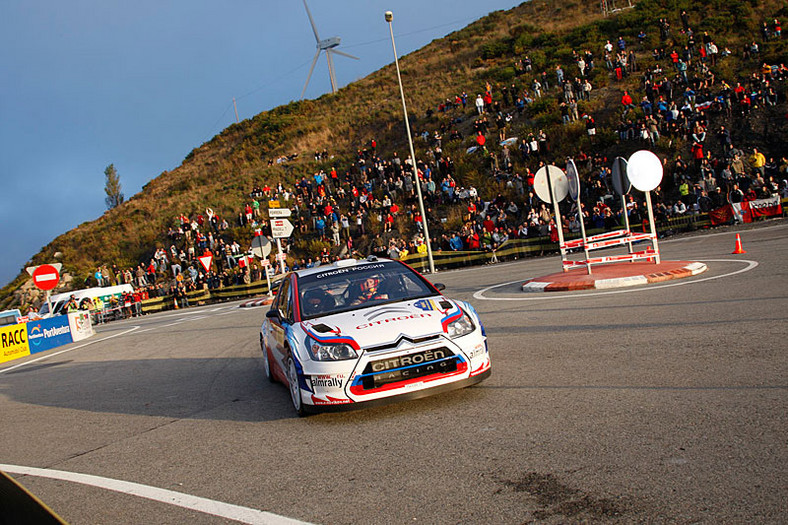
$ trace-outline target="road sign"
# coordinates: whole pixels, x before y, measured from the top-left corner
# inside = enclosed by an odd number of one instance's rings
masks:
[[[557,202],[561,202],[567,195],[569,188],[567,177],[561,169],[554,165],[542,166],[536,173],[534,181],[534,188],[538,197],[545,202],[550,204],[553,200],[550,191],[551,185]],[[548,174],[550,179],[548,184]]]
[[[268,212],[270,218],[286,218],[291,216],[293,214],[289,208],[270,208]]]
[[[251,246],[251,253],[258,258],[262,259],[266,259],[270,253],[272,248],[270,240],[266,237],[261,235],[262,236],[256,236],[252,239]]]
[[[286,261],[287,255],[286,253],[277,253],[275,257],[277,261]]]
[[[577,201],[579,196],[580,188],[579,177],[577,169],[575,164],[572,159],[568,159],[566,167],[566,174],[568,182],[568,188],[569,194],[572,200]]]
[[[287,219],[273,219],[271,222],[272,237],[277,238],[285,238],[290,237],[294,229],[292,223]]]
[[[631,155],[626,167],[626,173],[632,185],[637,189],[644,192],[648,192],[658,187],[662,180],[663,176],[663,166],[659,157],[649,150],[640,150]]]
[[[60,276],[58,271],[53,265],[45,264],[35,268],[32,274],[34,285],[42,290],[48,291],[54,289],[58,284]]]
[[[199,256],[199,260],[207,272],[211,271],[210,270],[211,265],[213,257],[212,255],[205,255],[200,257]]]
[[[613,187],[618,194],[622,196],[626,195],[630,192],[632,184],[628,176],[628,161],[622,157],[615,157],[611,171],[611,179]]]

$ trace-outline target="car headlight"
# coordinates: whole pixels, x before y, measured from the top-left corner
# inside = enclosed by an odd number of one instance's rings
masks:
[[[474,331],[475,327],[469,316],[464,311],[462,317],[455,321],[447,325],[447,332],[450,338],[457,338],[468,334]]]
[[[334,361],[352,359],[359,357],[354,349],[347,344],[341,343],[322,343],[308,337],[306,342],[309,353],[312,359],[318,361]]]

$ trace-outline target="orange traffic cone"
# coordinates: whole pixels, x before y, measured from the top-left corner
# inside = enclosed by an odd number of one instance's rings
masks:
[[[736,233],[736,239],[735,248],[732,254],[743,254],[748,253],[743,249],[740,234]]]

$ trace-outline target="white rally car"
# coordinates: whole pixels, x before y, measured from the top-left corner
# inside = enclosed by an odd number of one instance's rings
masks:
[[[413,399],[478,383],[489,376],[491,368],[485,332],[477,313],[468,303],[445,298],[439,291],[441,285],[434,286],[417,272],[401,262],[371,257],[363,261],[348,259],[332,264],[290,273],[281,282],[275,299],[262,325],[260,338],[266,376],[272,381],[278,380],[288,386],[294,408],[300,416],[308,412],[334,411],[378,404],[397,399]]]

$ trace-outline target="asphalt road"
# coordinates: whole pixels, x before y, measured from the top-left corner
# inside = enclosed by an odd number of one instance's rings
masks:
[[[12,475],[72,524],[122,523],[193,524],[233,522],[219,511],[228,504],[270,512],[249,521],[280,523],[276,515],[314,523],[566,523],[570,522],[783,523],[788,512],[788,360],[786,356],[788,328],[788,223],[776,222],[740,231],[747,254],[733,256],[734,232],[720,232],[661,242],[663,259],[705,261],[710,271],[690,279],[608,292],[525,294],[518,291],[521,281],[560,269],[558,257],[525,260],[435,275],[450,296],[472,301],[486,323],[494,375],[479,386],[419,400],[343,414],[294,417],[285,387],[265,382],[257,340],[263,308],[241,309],[234,303],[148,316],[103,326],[92,339],[0,366],[0,464],[86,474],[145,485],[152,492],[164,489],[217,502],[213,514],[80,483],[18,473]]]

